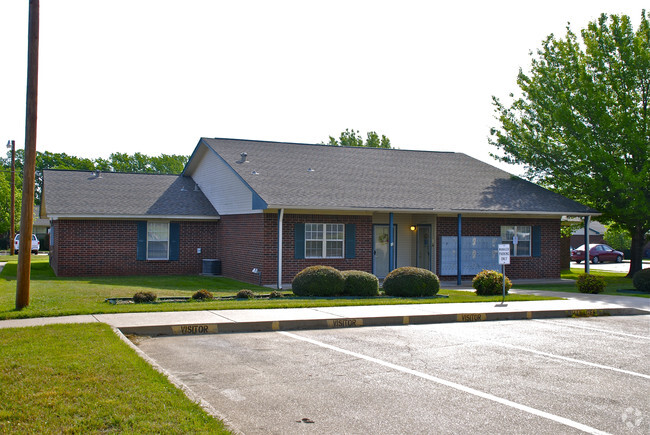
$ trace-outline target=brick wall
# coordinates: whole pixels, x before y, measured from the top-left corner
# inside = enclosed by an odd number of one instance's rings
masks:
[[[290,283],[295,275],[306,267],[316,265],[324,265],[333,267],[339,270],[360,270],[372,273],[372,216],[324,215],[309,215],[289,214],[284,216],[283,225],[283,283]],[[355,258],[331,259],[296,259],[294,248],[295,244],[294,237],[295,223],[329,223],[354,224],[356,233],[355,244]],[[277,216],[274,224],[274,246],[277,246]],[[276,278],[271,282],[278,282]],[[277,266],[275,269],[277,275]]]
[[[220,259],[222,263],[222,275],[257,285],[259,277],[251,272],[254,267],[262,270],[262,284],[277,284],[277,231],[278,217],[276,213],[222,216],[220,221],[206,222],[180,221],[180,249],[178,261],[136,261],[137,235],[137,221],[117,220],[58,220],[53,222],[54,242],[50,252],[50,264],[58,276],[151,275],[156,274],[199,274],[202,270],[202,259]],[[372,272],[372,216],[285,214],[283,222],[283,283],[290,283],[298,272],[307,266],[328,265],[341,270],[355,269]],[[560,278],[560,221],[552,219],[530,219],[464,218],[462,223],[464,236],[500,236],[501,225],[540,225],[542,242],[541,257],[512,257],[510,265],[506,267],[506,274],[513,279],[546,278]],[[355,259],[295,259],[294,234],[296,223],[329,223],[356,224]],[[457,217],[439,217],[437,221],[437,237],[436,248],[439,252],[441,236],[457,236]],[[436,271],[440,270],[440,256],[436,255]],[[445,276],[440,279],[454,280],[453,276]],[[196,253],[197,248],[203,249],[201,254]],[[471,275],[462,279],[472,279]]]
[[[250,283],[258,284],[258,276],[252,273],[252,268],[261,268],[263,272],[266,272],[263,267],[265,231],[264,232],[265,214],[244,214],[242,215],[226,215],[221,217],[219,232],[219,257],[222,262],[222,274],[231,278]]]
[[[501,225],[528,225],[541,227],[541,257],[511,257],[510,265],[506,265],[506,275],[512,279],[525,279],[560,278],[560,219],[482,218],[462,218],[462,236],[486,236],[501,237]],[[437,247],[441,246],[441,236],[457,236],[457,217],[440,217],[437,221]],[[455,280],[456,276],[440,276],[442,280]],[[440,255],[437,255],[436,271],[440,271]],[[463,276],[462,279],[470,279],[474,276]]]
[[[283,255],[282,280],[283,284],[290,283],[298,272],[308,266],[315,265],[328,265],[341,270],[357,269],[372,272],[372,221],[370,216],[322,215],[309,215],[285,214],[283,218]],[[259,277],[251,272],[253,268],[258,268],[262,273],[262,283],[266,285],[277,284],[278,213],[273,213],[258,214],[222,216],[219,243],[224,275],[246,282],[257,284]],[[295,223],[332,223],[355,224],[356,229],[355,258],[347,259],[296,259],[294,248]]]
[[[202,259],[217,258],[218,252],[217,236],[218,222],[179,221],[180,239],[179,261],[136,261],[137,243],[137,221],[125,220],[57,220],[53,222],[54,242],[50,254],[50,263],[57,276],[97,276],[120,275],[195,274],[202,272]],[[198,247],[202,249],[201,254],[196,253]]]

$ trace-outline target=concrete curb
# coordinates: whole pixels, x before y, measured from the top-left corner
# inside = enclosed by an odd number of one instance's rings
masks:
[[[117,328],[124,334],[154,336],[195,335],[252,332],[345,328],[369,326],[392,326],[401,325],[508,320],[519,320],[582,317],[637,315],[649,315],[648,311],[635,308],[605,308],[601,309],[575,309],[565,310],[517,311],[474,313],[429,314],[410,316],[397,316],[315,319],[303,319],[272,321],[261,321],[206,323],[193,323],[170,325],[151,325],[121,326]]]

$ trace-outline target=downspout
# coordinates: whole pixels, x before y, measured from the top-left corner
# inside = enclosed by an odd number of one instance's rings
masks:
[[[277,269],[278,273],[277,278],[277,289],[282,291],[282,262],[283,240],[283,223],[284,209],[280,209],[278,213],[278,262]]]
[[[394,217],[391,211],[389,214],[389,274],[394,268],[395,263],[394,252],[394,231],[393,227]]]
[[[457,285],[459,286],[461,285],[462,267],[461,261],[462,241],[461,236],[462,238],[462,215],[458,213],[458,224],[457,247]]]
[[[590,251],[589,244],[589,235],[590,217],[588,214],[584,219],[584,234],[585,256],[585,274],[590,274],[589,251]]]

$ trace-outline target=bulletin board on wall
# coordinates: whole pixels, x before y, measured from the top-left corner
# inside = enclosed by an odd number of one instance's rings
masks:
[[[501,242],[501,237],[471,236],[463,236],[461,239],[461,275],[475,275],[485,269],[492,270],[501,270],[498,259],[498,246]],[[457,236],[441,236],[440,257],[440,275],[457,275]]]

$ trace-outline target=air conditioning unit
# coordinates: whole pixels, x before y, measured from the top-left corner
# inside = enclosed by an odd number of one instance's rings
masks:
[[[221,260],[217,259],[202,259],[202,275],[221,275]]]

